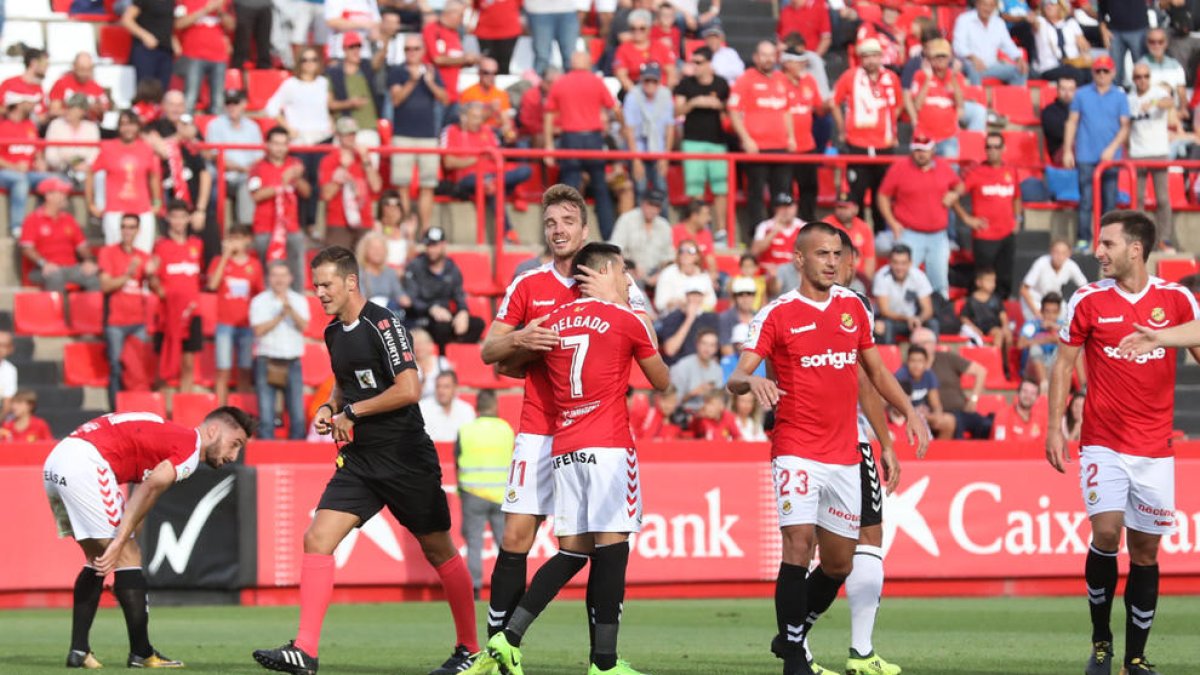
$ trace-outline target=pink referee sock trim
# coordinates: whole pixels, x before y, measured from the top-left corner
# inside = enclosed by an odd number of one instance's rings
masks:
[[[303,557],[300,587],[300,599],[301,603],[299,627],[294,645],[311,656],[317,657],[323,621],[332,597],[334,582],[335,563],[332,555],[305,553]]]
[[[456,555],[441,565],[435,568],[441,580],[442,586],[455,623],[457,644],[464,645],[470,653],[479,652],[472,581],[466,565],[461,556]]]

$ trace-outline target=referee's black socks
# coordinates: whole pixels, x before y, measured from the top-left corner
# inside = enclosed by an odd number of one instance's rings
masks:
[[[519,646],[526,630],[557,594],[589,561],[586,554],[561,549],[556,555],[541,566],[533,578],[527,591],[517,607],[509,617],[503,632],[511,645]]]
[[[85,565],[81,570],[74,584],[72,625],[70,650],[90,652],[89,635],[103,589],[104,578],[98,575],[95,568]]]
[[[1087,589],[1090,612],[1093,630],[1092,642],[1111,642],[1113,638],[1110,623],[1111,612],[1118,579],[1118,570],[1117,553],[1100,550],[1094,544],[1089,546],[1085,564],[1085,581]]]
[[[487,634],[489,638],[504,629],[513,611],[521,600],[525,592],[525,585],[527,574],[527,561],[528,553],[513,553],[500,548],[492,573],[487,623]]]
[[[141,567],[118,568],[114,574],[113,591],[124,613],[130,644],[130,653],[135,656],[148,657],[152,655],[153,651],[148,638],[148,587],[147,580]]]

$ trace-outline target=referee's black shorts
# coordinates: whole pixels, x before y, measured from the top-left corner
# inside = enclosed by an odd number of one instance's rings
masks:
[[[421,443],[428,447],[414,447],[404,443],[382,447],[356,447],[354,442],[344,446],[338,456],[338,468],[327,484],[317,508],[354,514],[361,519],[360,526],[386,506],[398,522],[415,535],[420,535],[449,530],[451,523],[446,495],[442,487],[442,475],[435,448],[427,438]]]
[[[881,525],[882,520],[882,513],[883,497],[879,469],[876,463],[872,446],[868,443],[859,443],[861,457],[860,468],[862,501],[860,527]]]

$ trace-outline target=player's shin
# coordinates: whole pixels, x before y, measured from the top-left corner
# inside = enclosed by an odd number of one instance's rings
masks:
[[[1089,547],[1085,565],[1085,579],[1093,629],[1092,642],[1111,642],[1113,638],[1110,623],[1111,612],[1118,579],[1117,551],[1102,551],[1093,544]]]
[[[881,596],[884,580],[884,573],[881,547],[859,544],[856,550],[852,572],[845,581],[846,592],[851,615],[851,649],[859,655],[866,656],[873,652],[873,630]]]
[[[138,657],[149,657],[153,655],[153,650],[148,637],[148,609],[147,580],[141,567],[117,568],[114,574],[113,592],[121,607],[125,618],[129,640],[131,654]]]
[[[84,565],[78,575],[74,585],[71,642],[70,649],[90,653],[89,635],[103,589],[104,578],[97,575],[95,568]]]
[[[300,616],[299,627],[294,645],[313,657],[317,657],[323,621],[332,597],[334,582],[335,563],[332,555],[313,553],[305,553],[303,559],[300,584]]]
[[[456,554],[452,558],[436,568],[454,620],[458,644],[466,647],[469,652],[474,653],[479,651],[473,594],[473,587],[470,574],[461,556]]]
[[[512,613],[504,630],[506,638],[512,646],[519,647],[526,630],[557,594],[588,562],[587,554],[560,549],[558,553],[539,568],[518,606]]]
[[[625,592],[626,572],[630,550],[628,541],[597,547],[592,556],[591,577],[596,579],[595,632],[592,663],[601,670],[613,669],[617,663],[617,644],[620,620]]]
[[[1153,620],[1155,616],[1158,597],[1159,577],[1159,568],[1157,564],[1147,566],[1131,564],[1125,591],[1126,619],[1126,644],[1124,661],[1127,666],[1134,658],[1143,657]]]
[[[525,592],[525,583],[527,576],[527,552],[515,553],[500,549],[491,575],[487,627],[487,634],[489,638],[504,629],[513,611],[521,600]]]

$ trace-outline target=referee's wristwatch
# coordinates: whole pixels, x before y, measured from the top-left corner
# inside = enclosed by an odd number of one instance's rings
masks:
[[[346,404],[343,408],[342,412],[348,420],[349,419],[352,423],[358,424],[359,418],[354,412],[352,408],[352,404]]]

